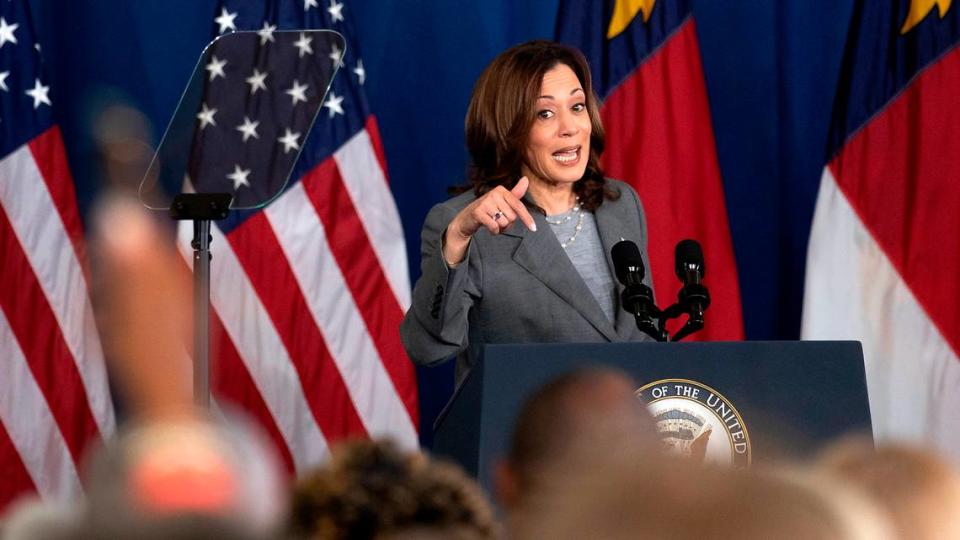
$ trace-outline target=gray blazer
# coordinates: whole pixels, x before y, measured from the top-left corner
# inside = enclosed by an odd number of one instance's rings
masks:
[[[476,362],[482,345],[488,343],[527,343],[643,341],[651,339],[638,330],[633,317],[619,306],[619,296],[622,286],[618,284],[618,302],[615,322],[608,319],[540,213],[532,212],[538,232],[531,232],[519,221],[501,235],[491,235],[485,228],[478,231],[471,240],[464,262],[451,270],[442,257],[441,241],[447,227],[456,214],[476,198],[471,191],[432,207],[422,229],[421,266],[422,274],[414,288],[411,306],[400,327],[401,337],[409,357],[417,364],[432,365],[457,355],[456,384],[460,385]],[[617,201],[605,200],[595,213],[600,238],[612,275],[614,271],[609,249],[622,238],[634,241],[640,247],[648,272],[645,279],[649,285],[649,264],[646,253],[647,237],[644,213],[636,192],[624,182],[610,180],[609,185],[620,190],[621,196]]]

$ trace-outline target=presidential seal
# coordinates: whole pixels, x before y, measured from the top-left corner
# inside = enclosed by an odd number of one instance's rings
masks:
[[[669,453],[684,456],[702,463],[711,463],[732,466],[736,468],[747,468],[751,462],[751,446],[747,427],[736,408],[722,394],[702,383],[685,379],[665,379],[652,382],[636,390],[636,396],[646,404],[654,418],[665,450]]]

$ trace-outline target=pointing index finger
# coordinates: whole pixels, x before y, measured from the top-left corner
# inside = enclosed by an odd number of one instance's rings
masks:
[[[515,211],[518,217],[530,231],[535,232],[537,231],[536,225],[534,220],[523,203],[511,193],[507,193],[504,197],[505,202]]]

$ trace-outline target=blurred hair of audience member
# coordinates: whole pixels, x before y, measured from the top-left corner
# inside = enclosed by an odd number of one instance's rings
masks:
[[[479,540],[499,537],[499,529],[494,519],[492,508],[479,486],[455,465],[433,460],[420,452],[405,452],[389,441],[356,441],[342,444],[334,448],[331,461],[300,479],[294,491],[290,526],[292,535],[297,538],[326,539],[430,539]]]
[[[186,421],[157,421],[129,426],[116,440],[109,442],[92,459],[87,472],[87,506],[82,530],[98,537],[111,538],[163,538],[176,532],[176,538],[269,538],[281,531],[288,500],[285,482],[276,457],[265,436],[243,417],[229,412],[215,418],[202,416]]]
[[[947,461],[932,451],[903,444],[885,444],[875,448],[871,440],[849,439],[840,441],[824,451],[819,461],[820,469],[844,482],[859,487],[889,513],[900,538],[925,539],[960,538],[960,472]]]
[[[659,457],[659,440],[654,422],[646,408],[635,396],[637,385],[626,373],[602,366],[574,370],[551,381],[531,395],[519,411],[508,456],[496,466],[495,481],[498,502],[508,512],[529,497],[536,497],[539,490],[550,490],[549,481],[571,468],[589,467],[592,460],[608,458],[611,454],[620,453],[646,460]]]
[[[709,466],[698,466],[683,458],[668,458],[656,463],[646,464],[613,459],[592,467],[587,471],[570,471],[555,492],[540,493],[536,504],[526,506],[510,523],[510,537],[517,540],[547,538],[560,540],[581,538],[702,540],[736,538],[742,540],[778,538],[832,540],[881,540],[892,538],[886,516],[863,496],[838,484],[787,474],[770,474]]]

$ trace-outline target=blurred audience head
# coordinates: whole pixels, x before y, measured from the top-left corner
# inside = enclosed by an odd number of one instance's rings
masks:
[[[198,415],[190,419],[143,422],[125,427],[120,436],[95,455],[88,468],[87,497],[82,529],[97,537],[138,538],[161,531],[178,538],[229,537],[213,534],[218,531],[243,533],[239,538],[267,538],[281,531],[288,500],[284,478],[278,459],[260,431],[242,417],[231,414],[222,418]]]
[[[298,538],[327,539],[376,538],[388,539],[424,539],[441,538],[471,540],[497,537],[498,531],[491,506],[478,486],[456,466],[432,460],[422,453],[401,451],[393,442],[356,441],[343,444],[334,449],[330,462],[300,480],[294,490],[290,531]]]
[[[124,427],[119,435],[94,452],[84,471],[85,497],[68,504],[36,500],[25,500],[14,506],[0,520],[0,538],[15,540],[40,538],[52,540],[97,539],[143,540],[160,539],[273,539],[282,532],[288,506],[287,486],[274,453],[262,435],[245,419],[230,415],[216,419],[201,414],[189,420],[141,422]]]
[[[608,368],[593,367],[573,371],[550,382],[534,393],[522,407],[517,419],[508,456],[496,469],[496,483],[499,502],[508,509],[516,505],[532,491],[551,488],[547,485],[558,475],[571,468],[589,467],[593,461],[605,459],[615,452],[636,455],[638,459],[648,459],[654,456],[659,445],[655,425],[645,406],[635,396],[636,384],[623,372]]]
[[[865,498],[840,486],[791,474],[770,474],[691,464],[689,460],[670,458],[654,464],[614,460],[592,468],[589,472],[572,471],[554,492],[544,493],[510,521],[510,536],[516,539],[550,538],[559,540],[580,538],[629,539],[665,539],[694,540],[735,538],[743,540],[777,538],[843,540],[881,540],[890,537],[885,517]]]
[[[894,444],[883,445],[875,448],[871,440],[843,440],[825,451],[819,462],[822,469],[843,481],[859,487],[890,514],[900,537],[922,539],[945,538],[960,538],[960,473],[946,461],[933,452],[920,448]]]

